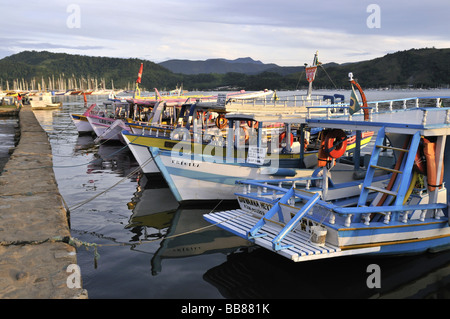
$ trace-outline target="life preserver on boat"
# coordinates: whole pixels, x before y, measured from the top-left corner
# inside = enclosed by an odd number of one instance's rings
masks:
[[[346,133],[342,130],[338,129],[332,129],[326,136],[324,142],[325,146],[325,150],[328,155],[329,156],[333,158],[340,158],[345,153],[347,146],[347,137]]]
[[[286,143],[285,138],[286,138],[286,134],[287,133],[283,132],[280,134],[279,141],[279,146],[282,147],[283,147],[282,144]],[[292,133],[290,135],[290,146],[292,146],[293,145],[293,141],[294,137]]]
[[[326,148],[325,143],[328,131],[322,131],[319,133],[320,145],[318,151],[318,167],[325,167],[330,160],[328,154],[325,149]]]
[[[228,123],[228,118],[227,120],[223,114],[221,114],[216,118],[215,122],[216,126],[220,129],[224,129]]]
[[[252,128],[252,127],[256,129],[259,127],[259,123],[258,121],[248,120],[247,123],[248,127]]]

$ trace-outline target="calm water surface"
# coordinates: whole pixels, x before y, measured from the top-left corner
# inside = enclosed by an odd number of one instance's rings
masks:
[[[48,133],[52,144],[54,169],[59,189],[70,211],[71,235],[86,243],[97,244],[99,257],[95,258],[94,248],[79,247],[77,251],[78,263],[81,268],[83,284],[91,299],[104,298],[193,299],[258,298],[448,298],[450,291],[450,253],[381,259],[359,258],[340,258],[302,263],[294,263],[273,253],[254,246],[250,246],[248,242],[204,221],[201,214],[228,207],[217,207],[213,204],[204,206],[179,207],[164,181],[159,177],[143,176],[131,152],[121,144],[94,145],[92,136],[79,136],[69,114],[83,112],[85,108],[81,97],[60,97],[64,104],[61,110],[35,111],[37,118]],[[366,91],[369,100],[398,98],[408,96],[450,95],[448,91]],[[374,263],[381,267],[381,288],[369,289],[366,283],[368,277],[367,266]],[[90,96],[88,103],[101,103],[106,97]],[[343,91],[347,99],[350,92]],[[316,92],[322,94],[335,92]]]
[[[18,127],[18,122],[17,118],[11,117],[0,117],[0,173],[8,160],[10,155],[9,150],[15,146],[14,141],[15,134],[16,130],[15,127]]]

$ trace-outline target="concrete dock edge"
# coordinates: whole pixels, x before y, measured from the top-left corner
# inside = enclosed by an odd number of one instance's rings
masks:
[[[19,111],[20,140],[0,176],[0,298],[5,299],[87,299],[87,291],[82,288],[81,274],[77,270],[76,248],[66,242],[70,236],[70,218],[64,204],[63,199],[59,192],[53,169],[51,146],[47,134],[39,124],[30,106],[25,106]]]

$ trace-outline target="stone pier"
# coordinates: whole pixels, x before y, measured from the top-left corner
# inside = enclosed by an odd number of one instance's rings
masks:
[[[87,292],[82,287],[81,275],[78,271],[76,249],[67,243],[70,236],[70,220],[62,197],[59,192],[53,169],[51,146],[47,135],[38,122],[30,106],[25,106],[19,111],[20,140],[0,176],[0,299],[87,299]]]

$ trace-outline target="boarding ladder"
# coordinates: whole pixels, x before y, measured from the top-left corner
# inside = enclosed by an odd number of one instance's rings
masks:
[[[297,212],[292,218],[278,233],[275,237],[271,239],[272,249],[276,251],[283,249],[291,248],[293,246],[292,244],[282,245],[281,242],[297,225],[306,213],[308,213],[314,205],[320,198],[320,193],[315,193],[300,210],[296,209]],[[269,236],[269,234],[260,232],[262,228],[275,214],[279,214],[279,219],[283,220],[283,210],[285,206],[294,195],[295,197],[295,192],[293,188],[292,188],[262,217],[248,233],[248,238],[251,239],[260,237]]]
[[[240,209],[211,213],[204,215],[205,219],[210,222],[245,239],[249,240],[262,247],[277,253],[296,262],[300,261],[317,259],[335,257],[345,254],[340,248],[327,242],[322,247],[311,242],[309,233],[305,231],[298,231],[298,226],[301,221],[312,209],[320,200],[320,193],[312,193],[299,190],[292,187],[265,214],[261,217],[257,217],[249,212]],[[292,205],[295,197],[307,202],[300,208]],[[287,223],[284,222],[286,214],[292,216]],[[274,217],[278,216],[278,222]]]
[[[385,129],[383,126],[378,132],[374,148],[372,153],[360,196],[358,202],[358,207],[367,207],[367,203],[369,192],[377,192],[383,195],[377,197],[370,205],[375,206],[379,202],[381,197],[384,202],[384,205],[388,205],[393,202],[393,205],[398,206],[402,205],[412,177],[413,167],[416,154],[421,139],[420,132],[416,132],[413,136],[409,138],[409,147],[401,148],[383,145],[385,134]],[[381,151],[388,149],[399,152],[399,159],[395,168],[382,167],[378,165],[378,161]],[[374,175],[376,170],[384,170],[392,173],[390,189],[373,186]],[[364,223],[368,224],[370,214],[366,214]]]

